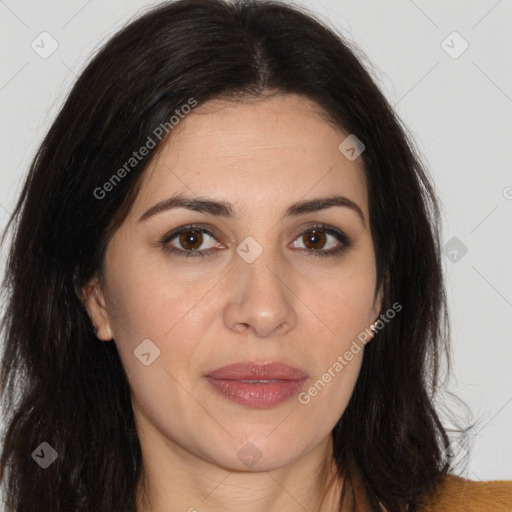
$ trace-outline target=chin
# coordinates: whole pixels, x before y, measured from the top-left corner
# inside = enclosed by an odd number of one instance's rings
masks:
[[[217,465],[224,467],[232,471],[271,471],[287,466],[304,456],[314,447],[318,440],[310,439],[309,440],[298,437],[297,432],[290,432],[283,429],[279,434],[274,426],[265,428],[265,433],[250,432],[235,434],[231,431],[233,438],[224,438],[224,442],[214,443],[217,447],[213,453],[210,446],[205,447],[208,451],[206,458]]]

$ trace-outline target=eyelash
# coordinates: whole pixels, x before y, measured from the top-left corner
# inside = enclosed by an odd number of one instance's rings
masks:
[[[166,235],[160,240],[160,244],[166,252],[181,257],[204,257],[209,256],[215,251],[210,249],[201,251],[195,250],[187,251],[168,246],[170,242],[182,234],[195,230],[207,234],[213,238],[217,238],[211,231],[200,224],[191,224],[177,229]],[[344,232],[321,223],[310,226],[299,234],[296,239],[314,230],[320,230],[325,233],[334,236],[342,245],[335,249],[323,250],[298,249],[304,251],[309,253],[316,257],[324,257],[340,255],[351,247],[352,242]]]

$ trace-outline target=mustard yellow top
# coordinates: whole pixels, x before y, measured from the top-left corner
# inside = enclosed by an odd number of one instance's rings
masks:
[[[440,485],[435,495],[423,510],[426,512],[512,512],[512,481],[477,481],[467,480],[457,476],[449,475],[443,481]]]

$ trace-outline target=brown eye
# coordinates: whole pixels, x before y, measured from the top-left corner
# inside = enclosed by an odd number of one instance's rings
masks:
[[[160,243],[169,254],[187,257],[196,256],[200,257],[212,255],[218,249],[226,248],[216,240],[219,238],[207,229],[199,226],[185,226],[165,236]],[[352,246],[352,241],[346,234],[338,229],[327,226],[317,225],[302,232],[296,239],[292,246],[305,251],[311,255],[318,256],[332,256],[343,253]]]
[[[309,228],[302,232],[297,238],[292,247],[303,250],[314,256],[332,256],[343,253],[352,246],[352,241],[345,233],[336,228],[320,225]]]
[[[327,238],[321,231],[316,230],[312,230],[302,235],[304,244],[308,249],[313,249],[320,250],[324,248]]]
[[[201,227],[191,226],[185,226],[164,237],[161,241],[163,248],[172,254],[186,256],[206,256],[211,254],[213,249],[219,245],[215,236],[207,229]]]
[[[186,250],[196,250],[200,248],[203,242],[203,235],[201,231],[195,230],[191,230],[184,232],[179,235],[179,241],[182,247]]]

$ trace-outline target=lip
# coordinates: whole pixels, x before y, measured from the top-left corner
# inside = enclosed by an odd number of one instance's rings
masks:
[[[241,362],[239,363],[233,363],[219,368],[208,373],[207,377],[226,380],[249,380],[253,379],[268,380],[276,379],[281,380],[297,380],[309,377],[306,373],[298,369],[282,363],[271,363]]]
[[[299,391],[309,376],[301,370],[282,363],[268,363],[262,364],[254,362],[241,362],[227,365],[212,371],[203,376],[213,389],[228,399],[236,403],[253,408],[270,408],[287,401]]]

